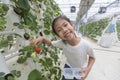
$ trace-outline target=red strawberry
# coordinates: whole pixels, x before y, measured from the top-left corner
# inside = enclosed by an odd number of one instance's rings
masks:
[[[36,48],[35,50],[36,54],[40,54],[41,52],[41,48]]]

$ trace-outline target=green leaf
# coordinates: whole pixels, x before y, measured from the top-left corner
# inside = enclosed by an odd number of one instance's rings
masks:
[[[13,76],[8,76],[7,80],[15,80]]]
[[[22,36],[20,34],[14,33],[15,36],[18,36],[22,38]]]
[[[8,9],[10,8],[6,5],[8,4],[4,4],[4,2],[2,8],[6,11],[10,10]]]
[[[28,80],[48,80],[46,78],[42,76],[42,72],[41,74],[37,69],[35,69],[31,71],[28,76]]]
[[[20,23],[15,23],[17,22],[13,23],[14,26],[18,26],[19,24]]]
[[[7,38],[9,41],[13,41],[13,35],[8,35]]]
[[[24,29],[24,24],[19,24],[18,27],[20,29]]]
[[[22,11],[19,7],[15,6],[17,7],[13,7],[14,12],[17,13],[17,14],[22,16]]]
[[[7,47],[9,42],[8,40],[2,40],[0,43],[0,48]]]
[[[26,55],[20,55],[20,56],[17,61],[17,63],[21,64],[25,62],[27,59]]]
[[[39,62],[39,57],[35,54],[37,53],[33,53],[31,54],[31,58],[32,58],[34,62]]]
[[[50,31],[48,30],[44,30],[44,33],[47,35],[51,34],[50,33]]]
[[[0,77],[0,80],[4,80],[4,77]]]
[[[21,76],[21,72],[16,70],[12,70],[11,72],[14,76],[19,77]]]
[[[30,10],[30,6],[28,0],[18,0],[18,4],[21,9],[25,11],[29,11]]]
[[[28,33],[24,33],[24,37],[27,41],[28,40],[30,39],[30,35]]]
[[[4,72],[0,72],[0,78],[2,75],[3,77],[5,73]]]

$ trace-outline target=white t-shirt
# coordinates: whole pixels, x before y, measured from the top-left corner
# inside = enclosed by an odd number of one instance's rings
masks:
[[[93,50],[89,43],[85,40],[81,38],[80,42],[76,45],[74,46],[72,46],[66,43],[66,45],[62,40],[52,41],[52,45],[56,47],[62,48],[63,49],[63,53],[64,53],[67,59],[67,61],[72,68],[83,68],[87,66],[88,62],[88,56],[95,57],[94,54]]]

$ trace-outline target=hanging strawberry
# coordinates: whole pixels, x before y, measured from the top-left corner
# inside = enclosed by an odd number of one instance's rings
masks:
[[[36,48],[35,50],[36,54],[40,54],[41,52],[41,48]]]

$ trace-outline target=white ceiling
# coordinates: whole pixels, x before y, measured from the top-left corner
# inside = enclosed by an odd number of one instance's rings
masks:
[[[77,13],[79,9],[79,5],[81,0],[55,0],[56,2],[59,6],[64,15],[65,15],[71,19],[71,20],[75,21],[76,19]],[[98,12],[100,7],[105,7],[109,5],[115,1],[117,0],[95,0],[94,4],[92,6],[89,10],[87,14],[87,18],[90,18],[91,16],[91,18],[97,15],[98,16],[98,14],[97,14],[95,13],[99,13]],[[115,6],[109,6],[106,12],[107,13],[101,14],[99,14],[99,15],[106,15],[113,14],[117,12],[120,12],[120,4],[119,2],[117,7],[116,5],[118,4],[115,4]],[[70,12],[70,8],[71,6],[75,6],[76,7],[76,11],[77,12],[73,13]],[[119,0],[118,1],[120,2]]]
[[[57,4],[58,4],[64,15],[65,15],[71,19],[71,20],[75,20],[78,10],[80,2],[80,0],[55,0]],[[75,13],[71,13],[70,10],[70,8],[71,6],[75,6],[76,8],[76,12]]]

